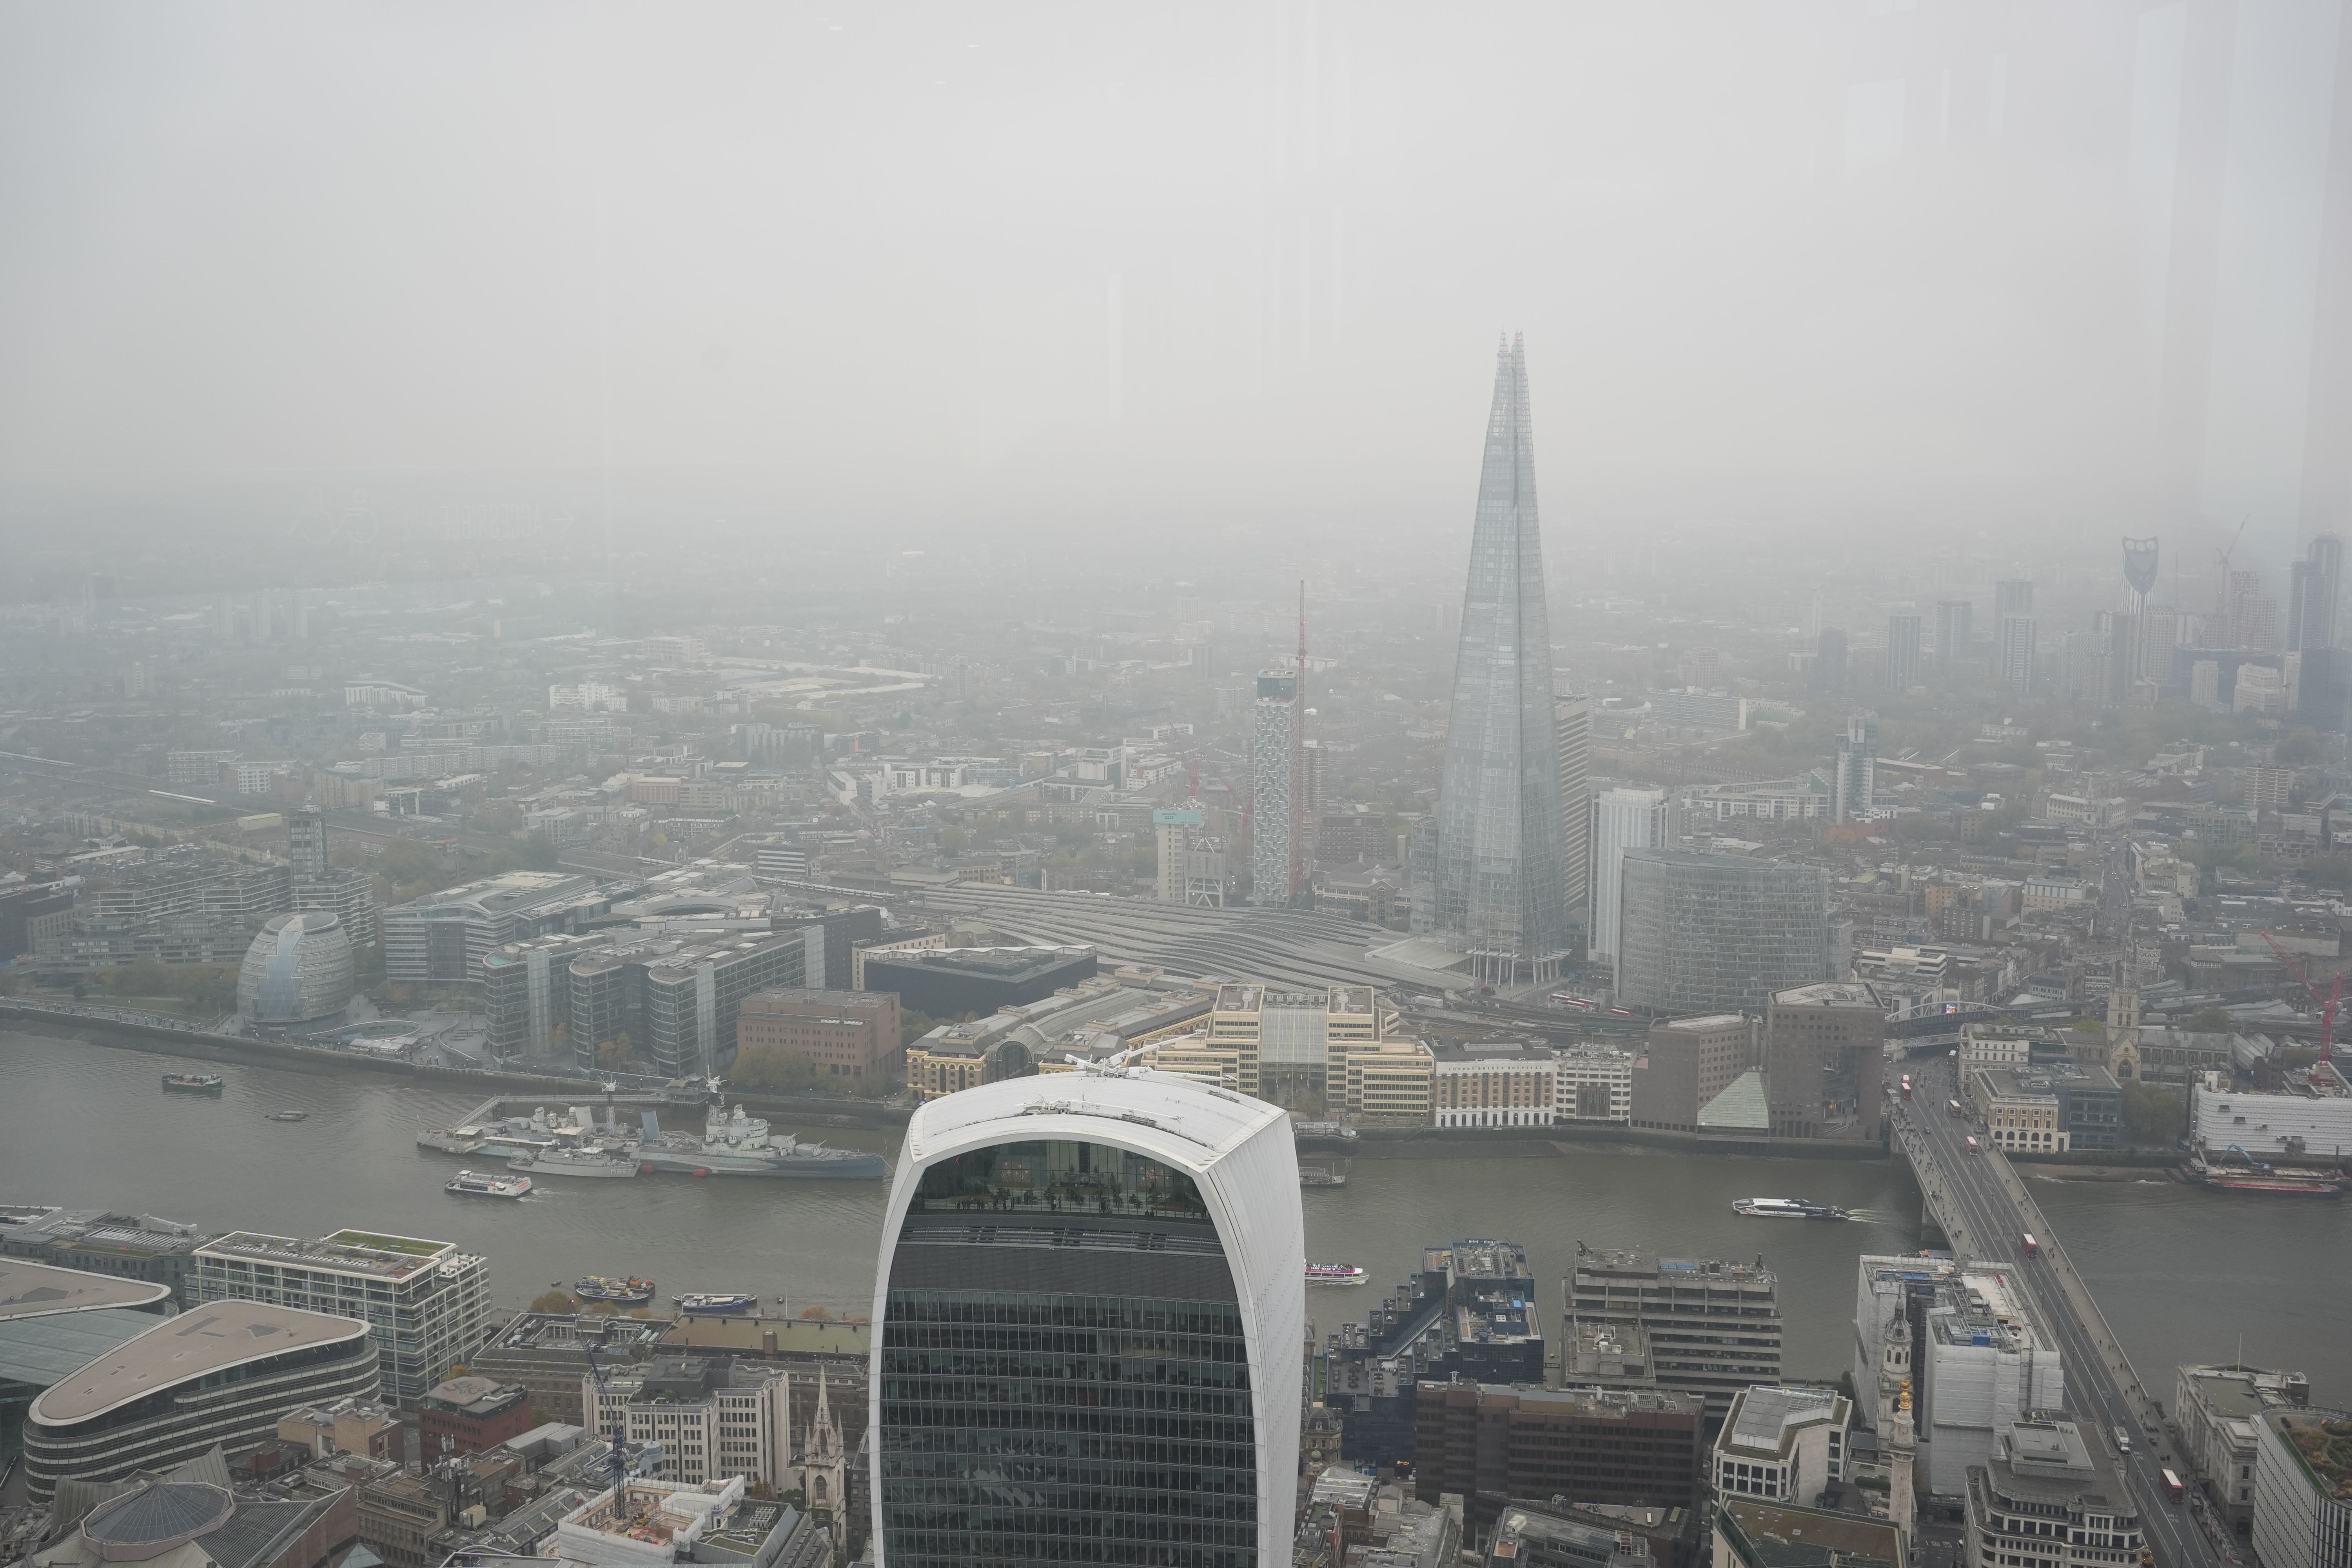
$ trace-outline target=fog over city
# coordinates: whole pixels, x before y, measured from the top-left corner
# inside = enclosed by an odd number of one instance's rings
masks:
[[[2201,375],[2217,244],[2281,245],[2252,218],[2222,234],[2217,95],[2278,119],[2314,112],[2315,61],[2246,46],[2204,7],[2095,4],[1497,5],[1453,9],[1294,3],[1264,5],[415,6],[10,6],[0,56],[0,474],[12,559],[62,519],[216,524],[282,518],[307,495],[537,502],[589,521],[715,518],[773,542],[836,525],[1045,542],[1143,528],[1416,536],[1462,521],[1489,348],[1500,330],[1526,332],[1557,548],[1588,551],[1654,531],[1923,542],[1979,531],[2063,549],[2123,531],[2232,530],[2252,504],[2283,560],[2303,520],[2256,480],[2204,483],[2179,448],[2208,438]],[[2254,199],[2298,208],[2345,164],[2271,145]],[[2307,330],[2320,303],[2275,254],[2250,287]]]
[[[0,1568],[2347,1568],[2352,1521],[2352,0],[1199,0],[1195,3],[0,0]]]

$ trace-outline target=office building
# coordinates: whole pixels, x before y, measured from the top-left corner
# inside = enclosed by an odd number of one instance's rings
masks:
[[[1113,1072],[1011,1079],[923,1104],[909,1123],[886,1215],[873,1312],[876,1331],[869,1430],[876,1559],[897,1568],[1046,1562],[1163,1563],[1181,1568],[1288,1560],[1299,1455],[1299,1359],[1305,1327],[1303,1225],[1289,1120],[1271,1105],[1157,1074]],[[1032,1347],[1076,1334],[1091,1347],[1085,1355],[1034,1357]],[[979,1380],[962,1371],[973,1356],[1001,1370]],[[974,1226],[971,1209],[992,1205],[990,1226]],[[1072,1225],[1083,1225],[1086,1246],[1063,1246]],[[1002,1484],[1010,1466],[1023,1478],[1016,1491]]]
[[[1437,1127],[1491,1128],[1550,1125],[1556,1116],[1556,1061],[1549,1051],[1515,1040],[1438,1046],[1433,1051],[1433,1121]]]
[[[897,993],[903,1007],[935,1017],[984,1016],[1007,1007],[1036,1002],[1095,976],[1097,956],[1091,946],[956,948],[866,953],[864,963],[864,990]]]
[[[1625,1005],[1669,1013],[1760,1007],[1772,991],[1838,978],[1832,973],[1827,873],[1819,868],[1759,858],[1648,848],[1625,851],[1622,863],[1622,929],[1617,963],[1617,998]]]
[[[1545,1342],[1535,1298],[1535,1280],[1524,1245],[1488,1239],[1462,1239],[1446,1247],[1424,1249],[1423,1273],[1443,1278],[1445,1303],[1426,1374],[1439,1381],[1454,1379],[1509,1384],[1540,1383],[1545,1376]]]
[[[1224,837],[1207,831],[1205,812],[1198,806],[1154,809],[1153,816],[1156,855],[1156,895],[1160,901],[1194,907],[1221,908],[1226,904],[1231,875]],[[1327,824],[1320,835],[1320,853],[1329,855],[1336,847]],[[1340,858],[1360,858],[1351,847]]]
[[[671,1320],[566,1313],[522,1313],[509,1322],[466,1363],[471,1373],[506,1384],[520,1384],[528,1390],[531,1405],[550,1420],[583,1426],[587,1413],[581,1395],[583,1383],[589,1381],[590,1352],[609,1376],[662,1353],[664,1336],[672,1327]]]
[[[0,1256],[0,1467],[12,1463],[19,1446],[18,1436],[29,1405],[66,1373],[148,1331],[173,1310],[166,1288],[159,1284],[57,1267],[21,1257]]]
[[[0,963],[26,954],[44,952],[71,930],[75,902],[75,881],[10,883],[0,878]]]
[[[1832,761],[1832,820],[1839,825],[1873,820],[1874,813],[1878,738],[1877,717],[1874,711],[1849,714],[1844,731],[1836,739]]]
[[[2106,1456],[2105,1444],[2071,1420],[2038,1413],[2002,1423],[1994,1448],[1982,1462],[1971,1466],[1966,1477],[1967,1568],[1999,1568],[2029,1562],[2036,1568],[2107,1568],[2137,1561],[2143,1543],[2138,1509],[2129,1488]]]
[[[742,1001],[737,1017],[738,1057],[756,1051],[772,1060],[806,1060],[820,1078],[861,1082],[887,1077],[903,1058],[900,1002],[896,993],[777,988],[754,993]]]
[[[1628,1123],[1632,1118],[1634,1053],[1620,1047],[1600,1043],[1584,1042],[1559,1048],[1555,1054],[1553,1075],[1555,1097],[1554,1118],[1556,1122]]]
[[[395,983],[437,984],[474,984],[482,978],[482,961],[497,947],[532,937],[577,929],[582,921],[609,912],[614,898],[591,877],[549,872],[513,871],[436,892],[382,911],[386,976]]]
[[[1566,952],[1568,923],[1553,672],[1533,459],[1531,415],[1523,347],[1516,341],[1500,352],[1479,488],[1439,799],[1430,921],[1433,931],[1454,940],[1498,975],[1527,970],[1533,979],[1547,979]]]
[[[789,1470],[796,1451],[791,1439],[790,1385],[783,1366],[730,1357],[696,1355],[665,1355],[617,1373],[608,1373],[601,1389],[593,1377],[583,1379],[578,1394],[586,1415],[583,1425],[601,1435],[625,1429],[630,1445],[659,1442],[668,1461],[668,1478],[691,1484],[741,1475],[781,1491],[793,1489]]]
[[[1426,1501],[1451,1493],[1463,1497],[1472,1535],[1485,1536],[1510,1500],[1566,1498],[1581,1504],[1688,1509],[1703,1500],[1707,1425],[1704,1400],[1691,1393],[1665,1390],[1546,1389],[1538,1387],[1422,1381],[1413,1393],[1415,1493]]]
[[[2032,607],[2032,583],[2025,580],[2004,580],[1995,584],[1996,675],[2002,687],[2015,694],[2032,693],[2035,680],[2035,655],[2038,628]]]
[[[1885,1433],[1889,1429],[1897,1384],[1913,1379],[1916,1366],[1924,1362],[1925,1311],[1933,1304],[1937,1286],[1957,1277],[1960,1265],[1952,1259],[1905,1255],[1864,1255],[1858,1259],[1859,1275],[1851,1374],[1857,1399],[1863,1404],[1862,1423]]]
[[[216,1446],[234,1455],[273,1442],[279,1418],[299,1406],[376,1393],[379,1368],[366,1324],[348,1318],[242,1300],[208,1303],[164,1320],[61,1378],[30,1404],[23,1436],[26,1483],[33,1499],[46,1503],[66,1479],[107,1482],[200,1458]]]
[[[1697,1131],[1699,1114],[1756,1065],[1758,1044],[1754,1021],[1740,1013],[1715,1013],[1662,1021],[1651,1025],[1643,1050],[1629,1068],[1628,1113],[1633,1128],[1689,1133]]]
[[[1565,1517],[1566,1506],[1514,1501],[1498,1515],[1483,1561],[1488,1568],[1656,1568],[1650,1542],[1596,1518],[1590,1522]]]
[[[1591,696],[1559,697],[1554,703],[1556,759],[1562,824],[1562,878],[1565,913],[1570,925],[1588,931],[1591,918],[1592,818],[1590,784],[1592,716],[1597,703]]]
[[[2352,1424],[2352,1411],[2306,1408],[2266,1410],[2258,1417],[2251,1532],[2254,1554],[2268,1568],[2287,1564],[2315,1568],[2342,1568],[2352,1560],[2352,1467],[2341,1436]]]
[[[373,879],[364,871],[331,869],[323,877],[315,879],[293,879],[288,894],[292,909],[298,911],[320,910],[336,916],[355,950],[380,941],[380,912],[375,900]]]
[[[437,1384],[418,1403],[416,1423],[420,1436],[420,1451],[427,1464],[454,1454],[479,1453],[502,1445],[537,1426],[528,1387],[519,1384],[504,1384],[485,1375],[465,1375]]]
[[[305,1405],[279,1418],[277,1428],[278,1443],[299,1447],[315,1460],[341,1454],[356,1455],[378,1460],[393,1458],[394,1447],[404,1447],[404,1434],[397,1414],[386,1405],[352,1395],[324,1404]]]
[[[2314,651],[2336,647],[2340,600],[2343,547],[2339,536],[2323,533],[2311,541],[2306,559],[2293,563],[2286,647],[2291,651]]]
[[[846,1542],[833,1539],[813,1498],[805,1510],[772,1498],[751,1499],[745,1477],[739,1475],[694,1484],[632,1477],[616,1491],[610,1485],[562,1516],[536,1554],[551,1561],[551,1568],[665,1568],[682,1563],[752,1565],[756,1568],[814,1568],[847,1560]]]
[[[332,1308],[364,1320],[382,1364],[382,1393],[404,1408],[413,1406],[482,1342],[488,1305],[487,1262],[450,1243],[347,1229],[313,1241],[241,1231],[223,1236],[196,1247],[187,1288],[191,1311],[206,1303],[243,1300],[313,1311]]]
[[[1780,1382],[1783,1331],[1775,1275],[1761,1264],[1664,1258],[1646,1250],[1595,1251],[1580,1243],[1577,1262],[1564,1287],[1566,1314],[1580,1324],[1602,1321],[1634,1323],[1647,1335],[1657,1386],[1702,1397],[1710,1424],[1723,1421],[1738,1391],[1754,1384]]]
[[[1674,805],[1664,790],[1617,787],[1596,796],[1591,807],[1591,889],[1589,903],[1589,958],[1595,963],[1615,963],[1622,927],[1622,871],[1624,854],[1633,849],[1672,847],[1679,839]]]
[[[2254,1476],[2263,1438],[2262,1424],[2268,1412],[2307,1409],[2311,1387],[2305,1376],[2236,1365],[2179,1367],[2175,1406],[2183,1454],[2191,1468],[2181,1478],[2200,1484],[2207,1500],[2241,1539],[2251,1531],[2254,1502]]]
[[[1922,640],[1922,616],[1914,613],[1898,613],[1889,616],[1885,656],[1885,684],[1889,690],[1899,694],[1920,683]]]
[[[358,987],[352,945],[338,916],[325,910],[283,914],[268,921],[247,952],[237,979],[238,1011],[254,1023],[269,1026],[318,1026],[340,1019]]]
[[[1853,982],[1835,982],[1783,990],[1771,994],[1766,1008],[1762,1068],[1774,1137],[1842,1140],[1875,1143],[1880,1134],[1885,1004],[1870,985]]]
[[[2006,1424],[2036,1411],[2064,1409],[2063,1358],[2055,1342],[2040,1329],[2021,1291],[2001,1271],[1968,1268],[1950,1279],[1933,1282],[1923,1307],[1920,1327],[1913,1341],[1916,1431],[1927,1491],[1938,1496],[1958,1496],[1967,1488],[1969,1469],[1993,1461]]]
[[[1717,1496],[1755,1498],[1775,1502],[1816,1503],[1826,1488],[1847,1478],[1853,1403],[1832,1388],[1759,1384],[1742,1389],[1734,1396],[1726,1420],[1709,1453],[1710,1481]]]
[[[1297,863],[1293,855],[1294,782],[1299,706],[1298,679],[1296,671],[1270,670],[1258,674],[1251,734],[1251,785],[1250,826],[1252,882],[1251,902],[1261,907],[1288,907],[1296,891]]]
[[[1972,603],[1965,600],[1943,600],[1936,605],[1935,658],[1946,679],[1960,663],[1972,656]]]
[[[571,962],[578,955],[612,945],[613,931],[599,931],[571,934],[548,935],[504,944],[485,956],[481,966],[488,1045],[494,1058],[557,1056],[569,1049],[571,1013]]]
[[[1897,1523],[1848,1511],[1816,1509],[1736,1496],[1717,1499],[1709,1511],[1708,1561],[1712,1568],[1905,1568],[1911,1562],[1906,1533]]]
[[[632,1059],[667,1077],[705,1077],[730,1070],[737,1057],[739,1008],[747,997],[763,989],[801,985],[811,948],[823,941],[814,929],[771,934],[689,931],[582,953],[569,963],[569,1034],[575,1065],[588,1072]]]

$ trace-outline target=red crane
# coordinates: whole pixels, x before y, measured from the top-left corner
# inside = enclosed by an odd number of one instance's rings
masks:
[[[2323,998],[2305,971],[2268,932],[2263,932],[2263,939],[2282,963],[2305,988],[2314,1003],[2321,1008],[2322,1019],[2319,1038],[2317,1059],[2321,1063],[2331,1062],[2336,1017],[2344,990],[2344,977],[2340,973],[2336,978],[2330,993]]]

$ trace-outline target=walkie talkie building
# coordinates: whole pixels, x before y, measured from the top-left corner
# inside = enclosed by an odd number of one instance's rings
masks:
[[[1523,967],[1538,979],[1566,953],[1569,933],[1549,620],[1533,466],[1531,418],[1523,347],[1516,339],[1500,352],[1476,507],[1439,804],[1429,913],[1432,931],[1454,937],[1502,978]]]
[[[1113,1070],[1007,1079],[925,1103],[910,1122],[886,1218],[876,1293],[870,1427],[875,1563],[898,1568],[1055,1563],[1182,1568],[1275,1568],[1288,1562],[1297,1479],[1305,1261],[1297,1163],[1286,1114],[1272,1105],[1165,1074]]]

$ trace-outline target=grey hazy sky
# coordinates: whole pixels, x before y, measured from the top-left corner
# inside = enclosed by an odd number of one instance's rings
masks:
[[[995,5],[13,4],[0,16],[0,482],[149,489],[257,475],[595,472],[720,470],[782,512],[925,519],[1415,519],[1465,527],[1497,331],[1526,331],[1548,509],[1643,516],[1885,507],[1900,515],[2127,516],[2148,451],[2128,292],[2116,97],[2129,71],[2126,0],[1981,0],[1964,26],[1950,5],[1882,0],[1536,0],[1528,4]],[[1908,76],[1889,142],[1884,103],[1853,85]]]

